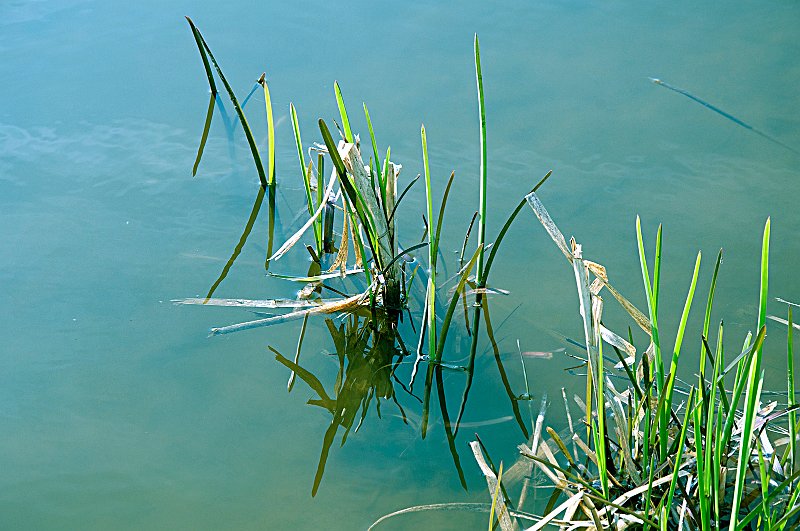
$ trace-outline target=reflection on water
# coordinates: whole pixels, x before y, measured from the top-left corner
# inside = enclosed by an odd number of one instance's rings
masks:
[[[395,346],[394,330],[378,330],[370,319],[351,314],[337,327],[332,319],[326,319],[325,323],[335,347],[335,355],[338,360],[338,370],[330,395],[326,392],[325,387],[318,378],[295,361],[289,360],[274,349],[276,360],[287,367],[317,393],[318,398],[309,400],[309,404],[326,409],[332,416],[331,423],[324,435],[319,463],[312,488],[312,495],[316,494],[323,476],[330,449],[340,428],[344,429],[340,445],[344,445],[351,430],[358,431],[374,398],[377,415],[381,417],[381,400],[390,401],[398,408],[403,420],[407,424],[406,413],[395,395],[395,382],[407,392],[394,373],[403,358],[401,351]]]

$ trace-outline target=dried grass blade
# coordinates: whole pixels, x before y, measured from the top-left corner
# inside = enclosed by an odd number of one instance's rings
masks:
[[[364,304],[369,298],[369,291],[334,303],[323,304],[317,307],[305,310],[293,312],[283,315],[245,322],[217,328],[212,328],[210,334],[214,336],[262,327],[297,319],[304,317],[305,315],[334,313],[353,310]]]
[[[584,494],[584,490],[579,490],[564,502],[555,508],[538,522],[535,525],[525,529],[525,531],[539,531],[543,529],[557,518],[560,513],[565,513],[565,521],[570,520],[566,516],[566,512],[572,508],[577,506],[582,501]]]
[[[506,503],[505,498],[499,488],[499,480],[487,463],[481,449],[479,441],[471,441],[469,445],[473,453],[475,459],[478,465],[486,479],[490,496],[496,493],[498,501],[504,509]],[[503,531],[513,531],[513,525],[507,510],[504,510],[497,515],[500,522],[500,526]]]
[[[304,300],[282,299],[265,299],[261,300],[241,299],[225,299],[213,298],[209,299],[201,298],[187,298],[174,300],[170,301],[177,305],[201,305],[230,307],[251,308],[265,308],[269,309],[284,308],[312,308],[320,305],[319,302]],[[329,299],[324,302],[337,302],[344,299],[333,300]]]
[[[335,180],[332,175],[330,179],[322,202],[314,213],[299,230],[292,235],[268,260],[273,261],[277,260],[281,257],[297,243],[305,232],[313,225],[316,219],[320,216],[324,209],[328,199],[331,195]]]
[[[561,251],[570,262],[572,261],[572,254],[567,245],[565,238],[552,219],[548,212],[534,191],[526,196],[526,200],[533,210],[542,225]]]

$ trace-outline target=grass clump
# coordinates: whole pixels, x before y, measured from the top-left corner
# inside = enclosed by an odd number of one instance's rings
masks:
[[[710,320],[722,252],[716,258],[699,338],[701,353],[694,384],[678,380],[689,312],[695,295],[702,255],[698,254],[668,365],[660,354],[665,331],[658,328],[662,240],[659,226],[651,276],[638,217],[636,229],[643,283],[649,311],[645,315],[611,285],[606,268],[583,257],[582,245],[564,237],[535,192],[525,199],[574,271],[585,340],[586,396],[574,398],[583,413],[576,425],[564,392],[564,412],[570,430],[559,433],[547,426],[547,439],[542,436],[547,400],[545,395],[532,438],[519,446],[520,459],[501,474],[503,466],[495,467],[479,439],[471,444],[477,463],[487,480],[491,504],[421,506],[400,511],[377,521],[415,510],[466,510],[491,512],[493,523],[505,531],[523,525],[530,529],[698,529],[702,530],[795,529],[800,525],[800,466],[796,450],[797,426],[794,378],[792,302],[786,320],[767,315],[770,220],[764,226],[760,267],[759,309],[754,333],[748,333],[740,349],[726,355],[723,321],[711,331]],[[787,325],[787,404],[779,406],[776,401],[764,403],[762,358],[768,318]],[[636,349],[629,329],[626,339],[610,330],[602,320],[605,292],[617,301],[649,338],[646,348]],[[543,475],[549,486],[550,498],[533,513],[524,511],[524,501],[535,475]],[[525,480],[516,506],[509,496],[497,496],[521,478]],[[624,384],[614,383],[611,376],[620,376]]]
[[[288,105],[308,220],[273,253],[272,246],[276,214],[275,190],[287,177],[276,178],[276,140],[271,95],[264,73],[241,105],[199,29],[187,18],[201,57],[211,96],[193,172],[198,170],[215,108],[225,111],[217,89],[217,77],[225,88],[249,146],[261,186],[240,241],[206,297],[176,301],[181,303],[277,310],[285,312],[211,329],[211,335],[226,334],[303,319],[294,362],[275,351],[277,361],[291,369],[289,390],[298,377],[321,396],[308,403],[326,408],[334,417],[325,435],[312,493],[317,493],[330,447],[339,429],[344,427],[343,444],[354,425],[356,431],[366,415],[367,407],[373,402],[380,416],[380,398],[399,403],[386,385],[397,384],[422,405],[419,427],[422,438],[427,435],[433,394],[439,405],[442,423],[462,485],[467,488],[455,441],[473,379],[479,337],[488,337],[509,402],[520,430],[526,438],[529,433],[520,413],[517,398],[508,381],[493,334],[487,297],[489,272],[505,234],[526,203],[519,202],[492,243],[486,237],[488,179],[486,149],[486,118],[478,37],[474,41],[481,157],[477,207],[473,222],[477,224],[477,242],[470,248],[471,224],[464,237],[456,273],[447,276],[440,249],[446,207],[456,172],[451,172],[440,198],[435,197],[436,177],[431,173],[428,155],[428,139],[424,124],[420,130],[426,203],[422,216],[425,234],[420,241],[400,235],[398,217],[406,213],[400,205],[420,174],[399,191],[400,165],[391,160],[390,147],[382,158],[369,109],[362,105],[370,140],[363,151],[338,81],[332,87],[338,110],[337,120],[318,119],[319,135],[311,145],[303,143],[295,104]],[[312,242],[304,247],[312,259],[307,272],[269,275],[302,285],[296,299],[224,299],[212,297],[233,266],[253,228],[264,198],[269,197],[269,232],[265,268],[269,269],[308,235]],[[322,382],[298,363],[308,319],[316,315],[349,315],[345,328],[336,328],[331,320],[325,320],[340,361],[340,373],[332,393],[326,392]],[[243,108],[260,86],[263,90],[267,125],[266,154],[261,155]],[[465,366],[455,365],[445,358],[448,333],[460,318],[459,305],[463,307],[464,326],[471,337],[470,353]],[[464,388],[457,416],[451,421],[445,395],[443,369],[465,374]],[[407,386],[401,383],[395,369],[408,357],[414,360]],[[421,397],[414,394],[415,379],[422,361],[426,366]],[[471,320],[467,299],[474,296]],[[538,189],[550,176],[549,172],[532,190]],[[415,354],[405,346],[417,344]],[[330,177],[326,180],[324,167],[330,168]]]

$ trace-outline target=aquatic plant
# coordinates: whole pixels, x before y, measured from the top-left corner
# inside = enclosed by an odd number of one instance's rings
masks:
[[[606,268],[585,258],[581,244],[564,237],[535,192],[525,198],[549,235],[565,256],[574,272],[585,338],[586,396],[574,398],[584,414],[575,425],[566,393],[562,388],[568,430],[560,433],[547,426],[548,439],[541,437],[548,398],[544,395],[532,438],[519,446],[520,459],[510,467],[495,467],[479,439],[471,444],[476,461],[487,479],[491,504],[475,504],[467,509],[491,512],[503,531],[528,521],[531,531],[553,526],[563,529],[700,529],[704,530],[795,529],[800,523],[800,467],[796,450],[797,426],[794,375],[792,302],[786,320],[767,315],[770,221],[765,224],[762,242],[759,300],[755,334],[748,333],[740,350],[726,359],[723,322],[716,328],[716,340],[711,338],[710,318],[722,254],[717,255],[705,308],[696,383],[688,384],[677,379],[688,316],[695,294],[701,258],[698,252],[670,361],[662,360],[663,331],[658,326],[662,250],[661,227],[657,231],[652,277],[644,248],[640,220],[636,219],[636,235],[648,311],[645,315],[611,285]],[[768,318],[787,325],[787,403],[780,408],[776,400],[764,405],[762,357]],[[614,298],[650,340],[646,349],[636,349],[629,329],[627,340],[609,329],[603,321],[604,291]],[[534,514],[522,509],[535,468],[551,484],[549,501]],[[512,482],[525,478],[517,505],[507,496]],[[414,510],[457,509],[447,504],[404,509],[376,521]],[[612,349],[617,365],[605,353]]]
[[[331,320],[326,321],[340,358],[340,374],[364,380],[352,389],[375,389],[374,374],[357,369],[368,359],[382,358],[393,382],[400,383],[394,371],[410,353],[399,330],[405,314],[418,346],[406,393],[412,396],[419,365],[426,361],[420,428],[422,438],[427,435],[432,393],[436,391],[445,433],[462,485],[467,488],[455,441],[475,372],[475,361],[482,320],[516,422],[525,437],[529,434],[502,363],[490,319],[487,293],[502,293],[489,287],[488,275],[501,243],[511,224],[524,206],[523,200],[512,212],[494,242],[488,244],[486,234],[488,178],[486,140],[486,118],[478,37],[474,43],[481,157],[477,210],[462,242],[458,272],[440,282],[441,235],[447,202],[456,174],[451,172],[436,211],[433,185],[430,168],[425,127],[421,127],[422,162],[426,194],[425,233],[420,244],[401,237],[397,229],[402,200],[420,176],[413,179],[398,193],[400,165],[392,161],[390,147],[382,159],[368,107],[363,105],[370,143],[363,154],[359,135],[354,134],[339,82],[332,86],[339,114],[334,133],[323,118],[318,121],[320,139],[307,149],[302,140],[295,104],[290,103],[289,111],[308,215],[307,222],[272,253],[276,212],[275,143],[272,102],[264,73],[241,104],[197,26],[187,18],[201,57],[212,94],[194,167],[196,173],[204,149],[215,107],[225,110],[218,96],[214,72],[224,86],[246,137],[261,185],[246,227],[228,262],[204,298],[182,299],[175,303],[290,311],[211,329],[214,336],[303,319],[294,363],[275,351],[277,361],[292,369],[289,390],[297,375],[316,391],[325,393],[321,383],[297,363],[309,317],[318,314],[350,314],[347,328],[336,331]],[[313,261],[303,275],[268,274],[303,285],[296,300],[276,299],[261,300],[213,298],[214,293],[229,272],[249,236],[267,192],[269,199],[269,235],[265,269],[292,250],[311,228],[314,244],[304,246]],[[322,395],[313,405],[324,405],[334,416],[325,437],[312,493],[317,492],[332,441],[339,427],[344,426],[343,443],[353,424],[353,404],[338,410],[339,397],[350,396],[338,380],[334,400]],[[449,365],[445,359],[448,336],[460,303],[464,309],[464,326],[471,337],[469,361],[465,367]],[[244,112],[245,104],[260,86],[263,90],[267,124],[267,170]],[[465,385],[457,417],[452,423],[447,408],[442,370],[464,371]],[[477,242],[472,253],[466,250],[477,218]],[[471,321],[467,308],[468,291],[474,298],[474,312]],[[427,248],[427,263],[420,262],[413,252]],[[326,184],[324,174],[326,157],[333,170]],[[534,192],[552,175],[548,172],[533,188]],[[336,218],[340,217],[338,242],[334,241]],[[361,402],[363,420],[370,399]],[[414,324],[415,317],[421,320],[418,332]],[[422,299],[421,306],[414,306],[412,301]],[[340,337],[349,338],[342,347]],[[455,285],[445,293],[444,286]]]

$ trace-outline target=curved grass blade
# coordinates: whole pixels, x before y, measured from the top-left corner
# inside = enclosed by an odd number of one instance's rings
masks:
[[[476,304],[472,321],[473,330],[466,373],[466,381],[456,422],[456,431],[463,415],[474,375],[475,358],[477,353],[478,333],[483,305],[483,295],[479,292],[476,296]],[[485,288],[485,284],[488,279],[488,274],[497,252],[499,246],[514,220],[529,199],[547,180],[553,172],[549,171],[520,202],[505,223],[493,245],[486,263],[486,268],[483,272],[483,278],[479,277],[480,272],[476,273],[479,288]],[[515,416],[519,419],[518,406],[514,403]],[[519,421],[523,432],[527,432],[523,422]],[[480,266],[483,253],[479,253],[478,264]]]
[[[481,288],[487,287],[486,286],[490,269],[500,246],[506,234],[516,217],[527,202],[526,196],[531,193],[535,193],[549,178],[553,174],[551,169],[520,202],[515,209],[507,219],[504,225],[498,235],[493,244],[486,262],[483,276],[480,280]]]
[[[262,187],[267,187],[268,183],[261,158],[254,138],[245,116],[232,88],[228,82],[214,57],[212,52],[199,31],[190,18],[186,17],[193,31],[198,47],[205,50],[220,78],[223,83],[240,120],[253,157],[254,163],[256,167]],[[206,73],[210,72],[209,68]]]
[[[417,173],[417,176],[412,179],[406,186],[400,195],[395,204],[388,218],[389,225],[393,220],[398,207],[406,194],[416,182],[420,179],[421,175]]]
[[[187,16],[185,17],[190,25],[194,38],[201,56],[211,92],[215,96],[218,92],[211,68],[203,44],[202,37],[191,19]]]
[[[388,514],[383,516],[374,522],[367,530],[370,531],[384,521],[396,516],[418,512],[433,511],[462,511],[488,513],[490,510],[490,504],[486,503],[460,502],[455,502],[451,503],[431,504],[408,507]],[[538,517],[517,511],[511,511],[510,515],[533,521],[538,520]]]

